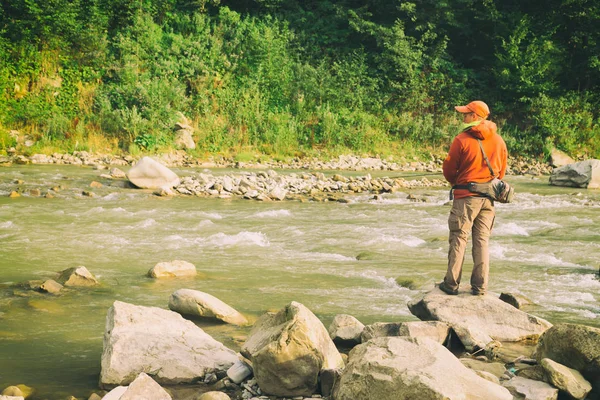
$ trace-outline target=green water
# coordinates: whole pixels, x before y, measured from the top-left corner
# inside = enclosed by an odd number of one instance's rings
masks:
[[[0,388],[22,383],[36,388],[34,399],[64,399],[70,394],[84,399],[97,388],[106,311],[115,300],[166,308],[170,294],[180,288],[198,289],[218,297],[252,319],[295,300],[307,306],[328,326],[334,315],[344,312],[355,316],[364,323],[414,320],[406,306],[444,276],[447,247],[447,190],[436,189],[408,191],[385,195],[376,201],[369,194],[348,196],[350,203],[263,202],[199,198],[158,198],[148,191],[106,186],[112,182],[99,178],[100,172],[85,167],[23,166],[0,169]],[[600,191],[549,187],[546,178],[509,177],[519,191],[514,204],[497,206],[497,218],[491,245],[491,292],[511,291],[526,296],[535,303],[530,312],[554,322],[574,322],[600,327],[599,284],[597,273],[600,262]],[[13,288],[15,283],[53,278],[59,270],[84,265],[102,282],[99,287],[64,291],[59,297]],[[195,279],[151,280],[144,274],[157,263],[178,259],[192,262],[201,274]],[[212,324],[201,327],[234,350],[238,350],[248,329]],[[61,184],[63,188],[54,199],[24,196],[14,199],[6,197],[11,190],[39,188],[43,192]],[[397,286],[395,279],[399,277],[414,280],[419,289],[413,290]],[[92,179],[106,184],[101,189],[89,189]],[[95,191],[95,198],[81,196],[82,189]],[[176,170],[180,176],[198,173],[191,170]],[[426,201],[407,200],[409,192]],[[471,264],[468,256],[465,268],[467,281]]]

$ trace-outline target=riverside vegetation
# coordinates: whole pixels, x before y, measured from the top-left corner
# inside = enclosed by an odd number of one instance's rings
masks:
[[[553,146],[581,158],[600,157],[599,99],[599,9],[590,0],[557,0],[536,4],[476,1],[466,5],[456,0],[446,2],[322,1],[268,0],[220,2],[216,0],[144,0],[136,2],[117,0],[58,0],[43,4],[20,0],[0,4],[0,153],[12,148],[24,154],[84,151],[137,154],[162,153],[174,147],[173,125],[182,113],[195,129],[198,147],[188,152],[199,158],[216,153],[248,162],[258,155],[284,160],[297,156],[331,157],[346,153],[388,156],[404,161],[445,149],[459,125],[451,106],[477,98],[487,101],[513,155],[544,156]],[[32,138],[32,147],[19,143],[9,131],[16,130]]]

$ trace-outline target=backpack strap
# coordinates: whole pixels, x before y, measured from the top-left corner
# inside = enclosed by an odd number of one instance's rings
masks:
[[[493,178],[495,175],[492,166],[491,168],[491,164],[484,150],[480,139],[475,139],[477,140],[481,150],[483,154],[484,159]]]

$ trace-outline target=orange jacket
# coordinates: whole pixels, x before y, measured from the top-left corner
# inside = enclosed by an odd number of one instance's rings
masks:
[[[462,132],[456,136],[451,145],[448,155],[443,163],[443,175],[451,185],[462,185],[471,182],[486,182],[492,179],[480,147],[476,139],[480,139],[496,177],[503,179],[507,166],[507,147],[501,136],[497,134],[496,124],[485,119],[479,124]],[[455,189],[453,198],[462,198],[477,195],[465,189]]]

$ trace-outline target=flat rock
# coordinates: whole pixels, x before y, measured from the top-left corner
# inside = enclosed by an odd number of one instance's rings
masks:
[[[466,367],[448,350],[440,344],[430,339],[402,337],[381,337],[372,339],[356,347],[350,352],[348,364],[342,373],[339,382],[334,389],[333,398],[337,400],[437,400],[441,399],[456,400],[463,399],[512,400],[512,396],[507,389],[480,377],[473,371]]]
[[[441,321],[450,324],[460,336],[458,330],[468,331],[476,336],[475,342],[489,342],[488,337],[493,340],[511,342],[527,340],[537,340],[542,333],[552,326],[548,321],[523,312],[491,295],[473,296],[467,292],[454,296],[447,295],[437,288],[424,295],[421,300],[411,301],[408,305],[411,312],[421,320],[430,321]]]
[[[518,376],[506,381],[502,382],[502,385],[509,390],[511,394],[515,396],[516,399],[529,400],[557,400],[558,396],[558,390],[544,382],[523,378]]]
[[[242,314],[227,304],[215,297],[209,294],[200,291],[188,289],[179,289],[170,296],[169,303],[169,309],[182,314],[208,318],[215,318],[224,322],[236,325],[247,325],[248,321]]]

